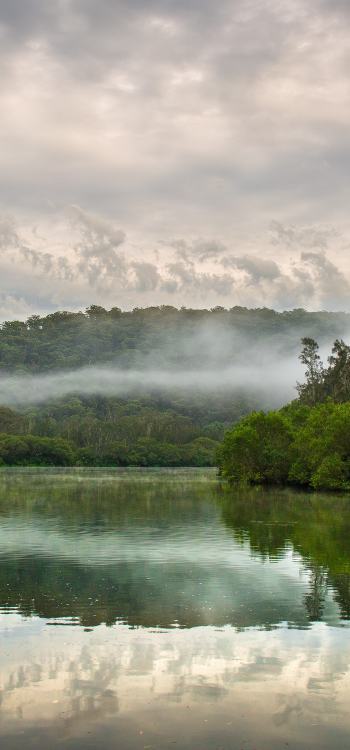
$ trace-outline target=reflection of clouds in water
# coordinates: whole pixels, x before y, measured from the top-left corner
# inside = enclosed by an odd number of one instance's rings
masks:
[[[154,532],[135,522],[129,529],[104,530],[103,535],[82,529],[80,533],[58,527],[55,521],[29,520],[26,516],[1,520],[0,541],[4,572],[9,558],[17,560],[25,558],[22,584],[11,578],[11,591],[3,590],[3,601],[22,612],[39,613],[43,616],[60,618],[70,614],[86,625],[94,625],[119,619],[132,624],[169,626],[177,621],[185,626],[233,624],[237,627],[270,626],[287,621],[307,626],[310,619],[304,603],[309,591],[309,573],[303,569],[300,557],[287,546],[282,557],[262,564],[260,559],[252,557],[248,542],[240,544],[220,526],[212,526],[208,536],[208,525],[197,522],[192,526],[177,524],[175,530],[161,527]],[[331,592],[325,590],[323,618],[336,622],[339,614]],[[62,587],[62,579],[70,582],[68,590]],[[42,576],[42,565],[47,573]],[[165,569],[167,584],[164,588]],[[48,576],[52,584],[47,585]],[[10,566],[7,581],[11,574]]]
[[[104,725],[118,723],[126,717],[136,723],[142,712],[155,713],[160,721],[160,733],[167,731],[165,718],[175,705],[182,734],[181,716],[187,724],[202,715],[215,722],[215,706],[220,705],[220,720],[240,720],[241,714],[254,716],[254,723],[265,731],[277,733],[286,729],[298,733],[311,728],[314,721],[328,728],[350,729],[348,698],[350,687],[350,656],[346,648],[347,631],[318,625],[307,631],[280,629],[268,633],[251,630],[239,634],[229,627],[218,630],[211,628],[157,632],[144,629],[131,630],[121,625],[110,630],[103,626],[90,633],[68,627],[49,629],[38,619],[31,623],[28,638],[26,621],[6,633],[2,664],[2,702],[0,710],[4,731],[13,732],[39,726],[65,737],[88,731],[103,719]],[[163,711],[164,719],[159,719],[158,711]],[[194,713],[189,715],[188,705]]]
[[[148,561],[154,563],[161,563],[173,561],[190,563],[232,566],[243,564],[261,568],[261,561],[257,554],[254,560],[248,540],[243,544],[234,540],[231,534],[217,524],[217,519],[213,513],[213,521],[217,525],[208,532],[208,520],[201,522],[197,519],[186,519],[186,525],[180,519],[167,528],[161,525],[150,527],[134,521],[125,529],[101,528],[97,534],[95,528],[81,526],[77,528],[65,529],[63,523],[59,526],[56,519],[44,520],[37,517],[29,518],[25,514],[21,517],[2,516],[0,527],[0,555],[15,555],[19,558],[31,553],[43,557],[57,558],[85,565],[106,565],[118,562]],[[274,566],[296,578],[300,576],[300,562],[290,546],[286,544],[280,560],[274,560]],[[196,545],[187,525],[192,520],[193,533],[196,537]]]

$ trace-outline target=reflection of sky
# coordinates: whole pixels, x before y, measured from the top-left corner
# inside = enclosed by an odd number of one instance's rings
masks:
[[[0,745],[9,750],[67,747],[71,750],[164,750],[172,747],[184,750],[280,750],[290,744],[290,749],[348,750],[350,730],[347,705],[350,687],[349,629],[342,626],[336,596],[324,571],[308,557],[309,569],[289,543],[287,532],[272,559],[251,551],[248,532],[240,545],[234,534],[234,526],[225,525],[219,506],[205,483],[196,495],[193,485],[154,484],[147,495],[144,484],[138,493],[124,482],[96,494],[89,480],[81,483],[81,492],[75,494],[76,480],[64,495],[46,473],[42,487],[26,478],[25,487],[7,494],[4,487],[0,521],[0,691]],[[269,541],[272,531],[261,516],[261,539]]]
[[[15,614],[0,620],[2,633],[1,678],[2,700],[0,714],[2,721],[0,736],[30,736],[34,730],[53,747],[64,741],[93,736],[98,746],[109,747],[108,733],[121,732],[129,748],[153,746],[156,736],[158,748],[176,739],[177,746],[187,748],[188,734],[193,738],[193,746],[214,747],[208,740],[212,731],[220,742],[234,737],[251,747],[259,740],[259,747],[281,747],[282,740],[290,741],[293,747],[307,747],[310,742],[320,748],[341,747],[350,731],[348,700],[350,688],[350,654],[348,648],[348,631],[319,624],[306,631],[279,629],[267,633],[253,629],[238,633],[228,626],[218,630],[212,627],[158,632],[143,628],[131,630],[122,625],[109,629],[102,625],[89,633],[75,627],[49,627],[37,617],[26,621]]]
[[[82,564],[103,565],[121,561],[145,561],[164,563],[176,561],[199,564],[215,563],[215,565],[234,567],[241,564],[261,567],[261,559],[253,560],[248,541],[243,545],[235,541],[230,533],[225,531],[224,527],[217,525],[211,528],[205,523],[187,524],[183,526],[179,524],[174,528],[160,528],[133,523],[128,529],[99,530],[94,532],[90,527],[70,531],[60,529],[57,520],[50,521],[42,520],[37,517],[31,521],[27,518],[0,518],[0,555],[12,554],[19,558],[31,554],[46,557],[58,557],[64,560],[73,560]],[[299,577],[299,562],[288,552],[279,560],[274,560],[275,567],[294,577]]]
[[[175,619],[184,625],[217,624],[231,624],[241,627],[275,625],[284,621],[308,625],[309,618],[305,606],[305,599],[310,587],[310,577],[297,554],[288,546],[279,558],[262,561],[259,556],[252,556],[249,543],[239,544],[223,525],[214,522],[210,522],[179,522],[160,527],[132,521],[128,527],[94,530],[91,524],[67,528],[57,519],[30,518],[24,517],[2,518],[0,526],[0,558],[5,562],[22,560],[23,583],[18,584],[18,600],[22,600],[24,586],[27,599],[40,600],[40,584],[35,581],[39,565],[50,571],[50,565],[75,586],[79,604],[71,614],[91,611],[91,600],[103,608],[106,601],[119,619],[148,625],[160,623],[169,626]],[[324,588],[323,620],[335,623],[340,617],[330,589]],[[33,611],[45,612],[45,596]],[[31,561],[34,565],[32,581],[27,574]],[[79,573],[82,569],[85,576],[84,586]],[[90,569],[93,576],[90,583],[87,573]],[[54,587],[49,597],[55,601]]]

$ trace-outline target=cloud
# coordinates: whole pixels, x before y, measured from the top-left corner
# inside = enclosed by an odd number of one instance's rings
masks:
[[[339,236],[339,232],[333,227],[312,226],[304,227],[298,227],[291,225],[284,225],[277,221],[272,221],[270,225],[271,235],[271,242],[275,245],[281,245],[285,247],[296,248],[300,249],[301,247],[310,248],[318,248],[322,250],[326,250],[332,241],[336,240]]]
[[[347,95],[349,58],[347,32],[348,4],[340,0],[225,0],[218,4],[207,0],[60,0],[52,3],[41,0],[0,0],[1,125],[0,186],[5,213],[16,218],[3,220],[0,230],[1,249],[18,269],[18,289],[15,284],[5,293],[23,296],[20,287],[29,267],[37,278],[47,276],[53,307],[66,298],[72,307],[90,294],[121,296],[127,305],[143,304],[149,294],[153,304],[175,299],[180,304],[220,304],[222,298],[233,304],[335,304],[336,274],[332,274],[332,290],[320,277],[326,273],[299,255],[305,251],[322,251],[338,270],[340,303],[345,306],[348,268],[349,204],[348,103]],[[72,204],[70,226],[60,218]],[[159,248],[160,258],[155,264],[153,247]],[[31,229],[39,225],[43,240]]]
[[[278,278],[281,274],[281,270],[275,261],[254,256],[243,256],[239,257],[231,256],[227,256],[223,258],[223,265],[226,267],[236,268],[247,273],[252,283],[258,282],[263,279],[272,280]]]
[[[167,243],[167,245],[173,247],[176,251],[178,258],[183,261],[187,262],[192,259],[196,259],[200,261],[206,261],[211,259],[215,259],[223,255],[227,249],[224,243],[216,240],[197,240],[190,242],[186,241],[183,239],[178,239]]]
[[[134,262],[132,266],[135,273],[135,281],[133,287],[136,291],[143,292],[147,292],[156,290],[161,279],[160,273],[155,265],[151,263],[141,262]]]
[[[88,277],[89,282],[93,285],[104,280],[108,282],[112,276],[118,275],[119,279],[125,278],[127,268],[124,256],[120,252],[120,248],[127,238],[123,231],[115,227],[113,223],[93,214],[83,211],[79,206],[73,206],[71,212],[73,224],[80,232],[80,237],[74,248],[77,258],[77,270]]]
[[[47,198],[61,206],[63,201],[84,205],[91,212],[118,212],[117,222],[146,228],[153,233],[160,227],[173,234],[183,222],[196,232],[229,233],[234,223],[246,226],[266,220],[267,214],[305,215],[305,210],[345,214],[348,173],[343,158],[347,151],[347,113],[343,103],[347,79],[347,50],[345,30],[338,23],[340,4],[332,15],[331,6],[318,0],[297,0],[291,9],[290,0],[264,2],[223,0],[219,5],[198,0],[119,3],[70,0],[55,3],[27,0],[25,10],[19,0],[3,0],[0,7],[2,30],[2,56],[6,71],[0,86],[3,117],[0,130],[7,146],[2,155],[2,178],[8,209],[45,213]]]
[[[175,280],[176,285],[173,290],[179,293],[189,293],[194,295],[194,299],[204,299],[207,294],[213,292],[226,297],[232,293],[234,282],[234,278],[229,274],[223,273],[219,275],[215,273],[203,272],[197,271],[195,265],[190,262],[185,262],[178,261],[168,264],[166,270],[170,278],[170,283]],[[169,278],[164,281],[165,287],[170,292],[169,282]]]
[[[309,309],[349,310],[350,286],[347,270],[335,261],[335,251],[338,247],[347,248],[347,238],[328,228],[309,226],[292,227],[274,223],[273,230],[278,247],[293,253],[290,259],[281,251],[278,260],[258,252],[267,240],[257,237],[254,251],[235,255],[222,240],[182,239],[161,242],[156,249],[141,238],[131,238],[114,221],[74,206],[62,214],[56,226],[56,246],[52,245],[45,227],[23,227],[8,215],[0,219],[0,234],[2,290],[11,300],[22,299],[17,317],[25,317],[24,310],[35,308],[36,299],[38,312],[47,312],[58,307],[78,309],[94,302],[105,306],[118,304],[126,308],[159,304],[211,307],[222,305],[229,307],[236,305],[285,309],[304,306]],[[326,239],[329,247],[324,250]]]
[[[12,248],[16,248],[20,247],[20,242],[16,228],[15,223],[12,217],[7,216],[3,216],[0,220],[0,247],[2,251],[6,251]]]
[[[0,293],[0,320],[6,320],[27,318],[31,315],[37,313],[37,305],[30,302],[22,297],[4,293]]]
[[[33,268],[37,267],[46,273],[51,273],[53,266],[53,256],[47,252],[41,252],[28,246],[22,238],[19,232],[14,219],[8,216],[0,217],[0,248],[3,254],[8,253],[14,259],[16,255],[23,260],[28,262]]]
[[[325,307],[329,306],[334,307],[335,300],[340,307],[347,306],[350,295],[350,282],[334,263],[330,261],[324,253],[320,252],[302,252],[301,259],[304,264],[311,269],[315,282],[318,286],[321,294],[323,303]]]

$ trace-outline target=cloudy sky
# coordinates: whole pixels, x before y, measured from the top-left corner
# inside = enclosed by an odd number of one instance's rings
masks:
[[[0,320],[62,308],[79,310],[92,303],[128,308],[158,304],[194,306],[237,305],[319,309],[350,309],[349,212],[350,113],[349,44],[350,2],[344,0],[165,0],[0,0],[0,178],[1,200],[0,231]]]

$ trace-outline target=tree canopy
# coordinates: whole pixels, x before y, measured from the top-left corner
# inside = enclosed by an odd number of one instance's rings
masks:
[[[306,367],[306,382],[298,385],[299,399],[278,411],[252,413],[227,432],[218,453],[218,461],[221,474],[233,483],[264,484],[293,484],[317,489],[338,490],[350,490],[350,348],[341,340],[335,340],[326,368],[321,361],[317,342],[310,338],[303,338],[300,358]]]

